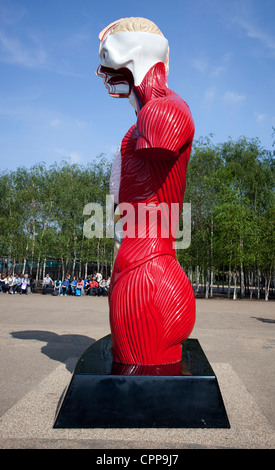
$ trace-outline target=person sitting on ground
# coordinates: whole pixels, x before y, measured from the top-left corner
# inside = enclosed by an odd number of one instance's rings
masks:
[[[57,296],[55,295],[60,295],[61,281],[59,280],[55,280],[54,283],[54,289],[52,293],[52,295]]]
[[[8,293],[9,287],[8,280],[8,276],[5,274],[1,275],[3,276],[2,279],[2,290],[4,293]]]
[[[84,292],[86,295],[89,285],[90,281],[88,277],[85,277],[84,280]]]
[[[43,288],[42,293],[45,294],[46,294],[46,291],[49,286],[53,285],[53,281],[50,277],[47,273],[43,280]]]
[[[6,277],[4,273],[1,274],[0,283],[0,292],[4,293],[5,291],[6,293]]]
[[[91,295],[90,292],[92,280],[92,278],[89,278],[86,288],[86,295]]]
[[[81,295],[84,295],[84,280],[82,278],[78,278],[77,283],[77,289],[80,289],[81,293]]]
[[[98,282],[97,282],[95,277],[93,277],[93,279],[90,283],[89,288],[87,294],[87,295],[91,296],[92,295],[98,295],[98,289],[99,285]]]
[[[10,274],[7,279],[8,288],[7,293],[12,294],[13,294],[14,277],[12,274]]]
[[[18,275],[11,275],[12,279],[12,282],[9,283],[10,287],[9,292],[10,294],[14,294],[14,289],[16,286],[16,276]]]
[[[77,283],[76,277],[74,276],[70,284],[71,291],[71,295],[75,295],[75,294]]]
[[[62,282],[61,286],[60,295],[62,296],[65,295],[66,297],[69,291],[69,280],[65,277],[63,281]]]
[[[36,284],[33,278],[30,278],[30,292],[33,293],[35,289],[36,285]]]
[[[71,276],[69,273],[66,277],[66,278],[69,282],[68,292],[66,293],[69,295],[71,295]]]
[[[28,292],[30,284],[30,281],[28,277],[28,274],[25,274],[23,279],[22,280],[20,291],[20,294],[25,293],[27,296],[29,292]]]
[[[104,296],[104,295],[107,291],[107,283],[105,279],[102,279],[99,283],[99,295]]]
[[[22,281],[22,279],[17,273],[15,276],[13,287],[13,292],[16,293],[20,293]]]
[[[58,295],[60,295],[61,281],[58,279],[56,279],[53,284],[54,288],[53,286],[54,293],[56,290],[58,293]]]

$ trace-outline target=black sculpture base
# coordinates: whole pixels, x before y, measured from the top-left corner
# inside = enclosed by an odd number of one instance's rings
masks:
[[[150,366],[143,368],[141,375],[135,367],[125,375],[125,369],[122,365],[120,374],[120,365],[113,363],[110,334],[90,346],[79,360],[77,364],[70,383],[64,395],[57,412],[53,428],[229,428],[230,426],[216,377],[197,339],[187,339],[182,346],[182,362],[169,366]]]

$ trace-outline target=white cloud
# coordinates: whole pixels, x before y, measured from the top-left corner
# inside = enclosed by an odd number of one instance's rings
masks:
[[[215,87],[210,87],[206,89],[204,93],[204,103],[210,105],[208,104],[212,103],[216,95],[216,91]]]
[[[45,64],[47,56],[47,54],[44,49],[37,45],[33,44],[29,47],[23,46],[20,41],[14,38],[9,37],[4,33],[0,30],[0,61],[17,65],[21,65],[29,67],[35,67],[40,66]]]
[[[197,70],[202,73],[209,72],[210,76],[216,78],[220,76],[227,68],[227,64],[229,61],[231,57],[231,53],[227,52],[219,59],[219,63],[216,65],[210,63],[204,58],[196,58],[192,60],[192,66]]]
[[[48,52],[50,49],[49,44],[47,44],[47,49],[39,37],[39,34],[29,33],[22,33],[22,37],[18,38],[17,36],[5,33],[4,29],[0,29],[0,62],[5,63],[32,68],[47,70],[55,73],[79,77],[86,77],[82,74],[73,70],[71,64],[65,60],[59,61],[57,51],[57,47],[55,44],[55,54]],[[64,44],[58,44],[58,50],[59,54],[62,54],[62,47],[65,48],[66,54],[73,46],[68,45],[69,40],[64,40]],[[73,42],[76,46],[80,41],[84,41],[85,35],[80,33],[71,39],[71,45]],[[79,43],[77,47],[81,47]]]
[[[223,99],[226,104],[232,105],[236,105],[242,103],[246,98],[246,96],[233,91],[226,91],[224,95]]]
[[[22,20],[27,14],[27,12],[26,8],[19,4],[15,5],[14,5],[2,3],[0,5],[0,20],[1,24],[9,26],[16,24]]]
[[[196,58],[198,59],[193,59],[192,62],[193,67],[199,71],[200,72],[205,72],[207,70],[208,66],[208,64],[206,60],[202,58]]]
[[[211,76],[216,78],[220,76],[226,69],[226,67],[224,66],[216,66],[218,67],[213,67],[213,69],[211,73]]]
[[[50,121],[50,126],[53,127],[59,127],[61,123],[62,122],[58,119],[52,119],[54,120]]]
[[[73,152],[70,152],[68,156],[69,158],[70,163],[80,163],[82,160],[82,154],[81,156],[80,152],[76,151],[71,151]]]
[[[61,125],[66,126],[71,126],[80,129],[84,129],[91,126],[91,122],[89,122],[76,118],[66,115],[59,113],[57,114],[61,117],[58,117],[52,118],[49,122],[50,127],[57,128],[61,126]]]
[[[256,119],[256,121],[260,124],[264,122],[265,120],[266,122],[267,116],[266,114],[263,114],[255,112],[254,115]]]
[[[62,148],[56,148],[55,150],[58,155],[64,160],[66,160],[71,164],[80,163],[83,159],[81,153],[78,151],[69,151]]]
[[[221,65],[215,66],[212,67],[212,69],[211,76],[216,78],[220,76],[222,73],[226,71],[228,62],[229,62],[232,55],[230,52],[228,52],[222,57],[221,61]]]
[[[235,22],[245,30],[248,37],[250,38],[259,40],[266,47],[273,50],[275,53],[275,39],[268,34],[268,33],[257,28],[255,26],[241,18],[237,18],[236,17]]]

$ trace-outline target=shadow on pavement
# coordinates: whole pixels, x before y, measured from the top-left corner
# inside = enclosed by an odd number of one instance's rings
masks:
[[[87,348],[93,344],[96,340],[87,336],[70,334],[66,335],[59,335],[52,332],[40,330],[28,330],[24,331],[11,332],[12,337],[23,340],[34,340],[48,343],[46,345],[41,347],[41,352],[53,360],[65,363],[67,368],[71,372],[73,372],[72,368],[66,364],[67,358],[74,357],[79,358],[84,353]]]
[[[273,319],[268,319],[260,317],[250,317],[253,318],[264,323],[275,323],[275,320]]]

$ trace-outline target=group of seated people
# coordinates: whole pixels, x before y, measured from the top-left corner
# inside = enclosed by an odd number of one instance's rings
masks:
[[[53,295],[60,295],[62,296],[73,295],[103,296],[108,294],[110,283],[110,276],[106,281],[99,272],[94,275],[86,278],[85,279],[73,277],[65,277],[63,281],[59,280],[53,281],[48,273],[44,278],[42,288],[42,293],[45,294],[49,292]],[[0,293],[15,294],[28,294],[34,291],[35,283],[33,279],[27,274],[10,274],[0,273]]]
[[[35,286],[33,279],[29,278],[28,274],[24,274],[7,275],[3,272],[0,277],[0,292],[10,294],[16,294],[16,293],[28,295],[31,291],[32,292]]]
[[[43,281],[42,293],[45,294],[50,291],[52,295],[56,295],[65,296],[69,295],[76,296],[86,295],[91,296],[100,296],[107,295],[108,293],[110,282],[110,277],[106,281],[99,272],[94,275],[85,279],[67,276],[62,280],[64,281],[58,280],[53,281],[48,273]]]

